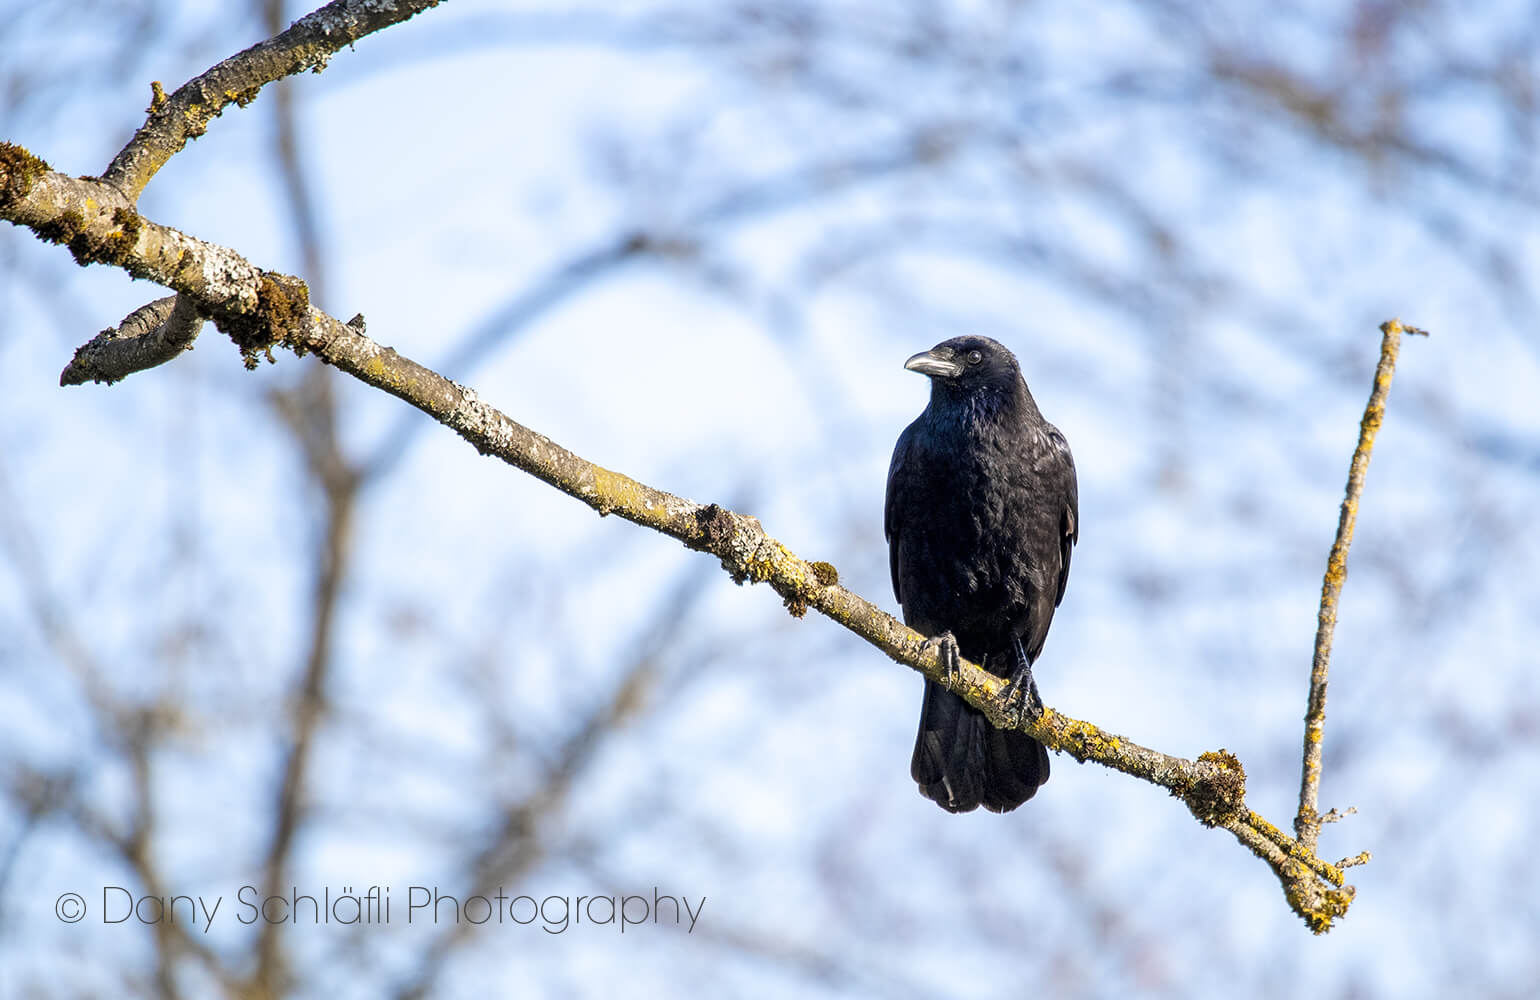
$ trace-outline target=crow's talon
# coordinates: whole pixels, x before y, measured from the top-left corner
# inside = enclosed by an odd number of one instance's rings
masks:
[[[1032,674],[1031,665],[1018,639],[1016,643],[1017,665],[1007,682],[1003,694],[1011,728],[1019,728],[1025,720],[1035,721],[1043,716],[1044,706]]]
[[[959,645],[951,632],[947,631],[926,640],[925,646],[935,650],[946,678],[942,682],[947,691],[953,691],[960,674],[961,657]]]
[[[1005,703],[1007,729],[1019,729],[1028,714],[1026,700],[1022,691],[1014,680],[1008,680],[1002,692],[1002,697]]]
[[[1035,681],[1029,683],[1023,709],[1027,718],[1032,721],[1036,721],[1042,717],[1045,706],[1039,694]]]

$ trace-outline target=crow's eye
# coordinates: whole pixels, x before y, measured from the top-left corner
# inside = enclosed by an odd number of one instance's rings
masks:
[[[977,350],[973,350],[967,355],[967,359],[970,365],[978,365],[982,360],[982,356],[981,352]]]

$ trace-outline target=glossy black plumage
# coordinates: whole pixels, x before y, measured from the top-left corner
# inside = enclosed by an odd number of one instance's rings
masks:
[[[984,336],[953,338],[909,360],[905,367],[926,374],[932,381],[929,405],[898,439],[888,473],[885,518],[893,585],[907,624],[928,636],[953,635],[962,656],[1005,678],[1027,670],[1040,653],[1055,610],[1063,596],[1078,527],[1077,485],[1072,455],[1062,434],[1043,419],[1020,373],[1016,359],[1004,346]],[[965,812],[980,806],[1000,813],[1020,806],[1049,776],[1046,749],[1023,733],[996,729],[975,709],[937,683],[927,681],[911,771],[923,794],[951,812]]]

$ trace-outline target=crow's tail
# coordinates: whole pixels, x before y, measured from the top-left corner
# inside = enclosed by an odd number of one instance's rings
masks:
[[[968,812],[981,805],[994,812],[1008,812],[1028,800],[1049,777],[1049,762],[1045,747],[1020,731],[1003,731],[989,724],[981,712],[937,683],[927,680],[919,727],[910,771],[922,794],[951,812]]]

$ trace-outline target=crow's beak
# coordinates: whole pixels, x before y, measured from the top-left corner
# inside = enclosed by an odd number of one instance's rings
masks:
[[[905,362],[904,368],[931,377],[940,377],[947,378],[954,377],[962,371],[963,366],[953,359],[949,351],[944,354],[939,354],[934,350],[914,355]]]

